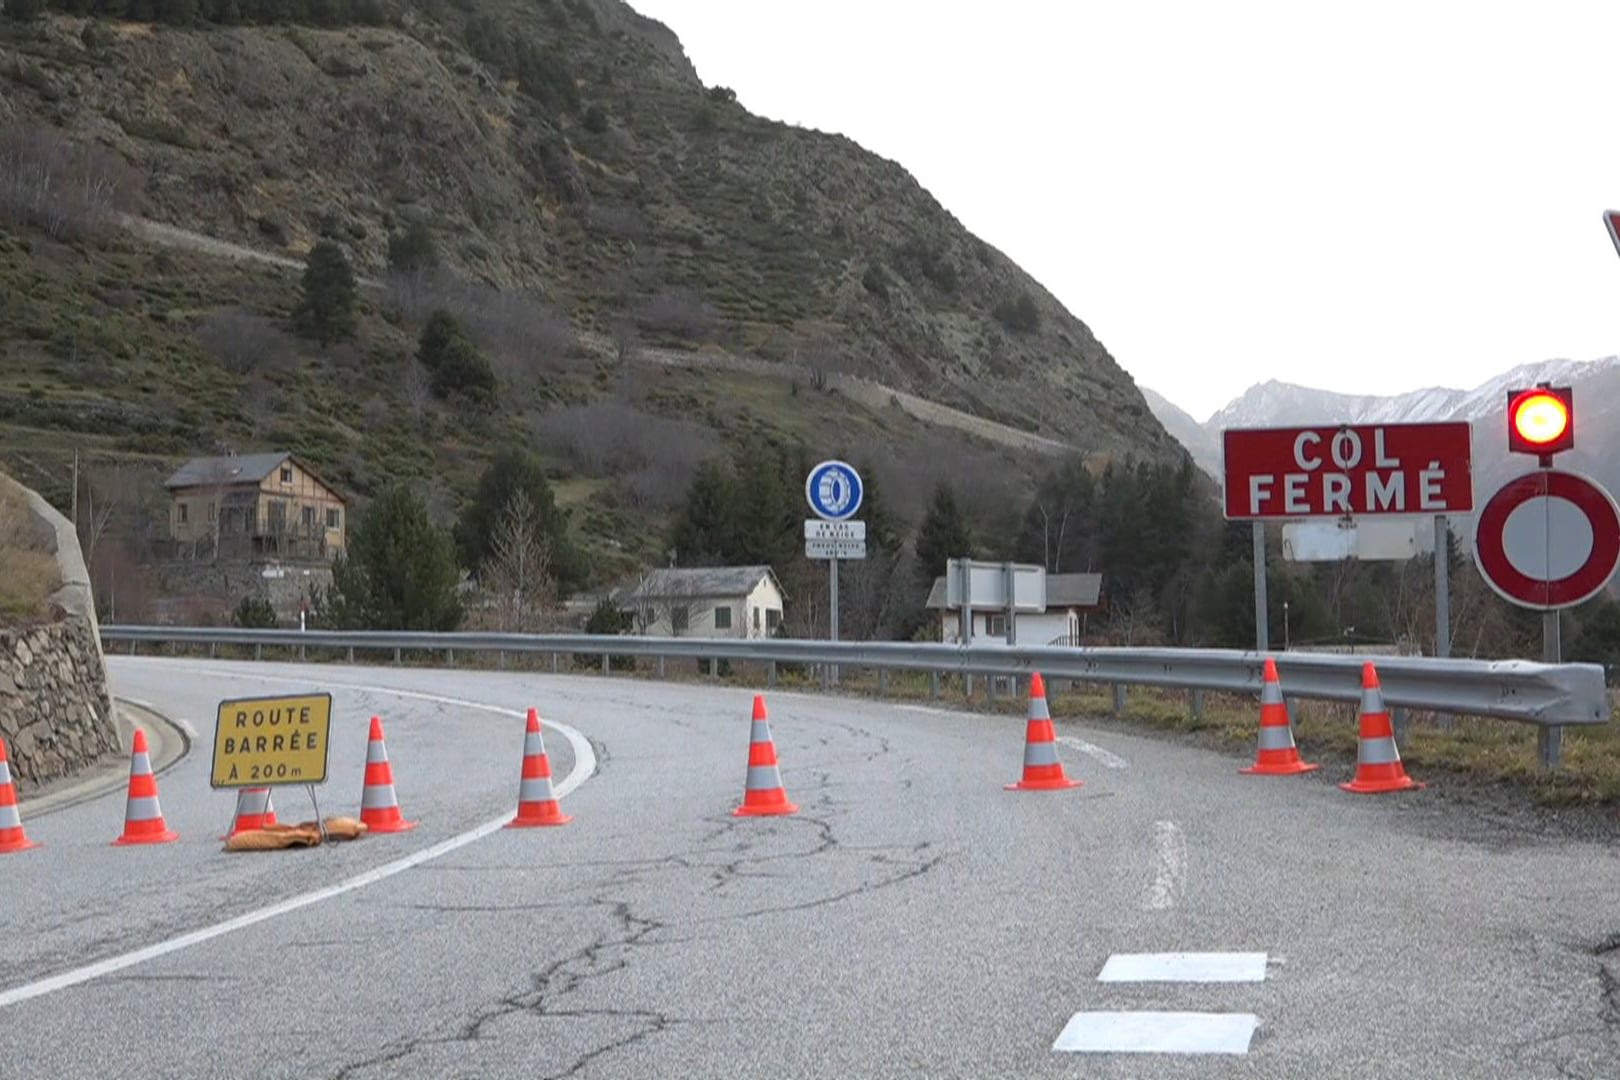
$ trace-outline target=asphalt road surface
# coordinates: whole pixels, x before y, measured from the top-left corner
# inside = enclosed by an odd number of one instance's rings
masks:
[[[1472,826],[1428,792],[1365,798],[1338,791],[1339,776],[1239,777],[1234,758],[1167,742],[1060,723],[1061,754],[1079,790],[1008,793],[1022,763],[1022,721],[784,693],[767,699],[794,817],[740,819],[751,692],[580,677],[115,658],[115,688],[200,729],[190,756],[160,777],[162,809],[181,842],[148,848],[109,847],[122,828],[123,793],[24,820],[41,849],[0,857],[0,1077],[967,1077],[1620,1077],[1620,850],[1598,844]],[[235,800],[208,787],[212,718],[221,698],[315,689],[335,693],[331,780],[320,791],[323,813],[357,813],[369,716],[382,715],[400,803],[417,830],[309,850],[226,854],[221,843]],[[572,824],[556,829],[500,830],[515,807],[524,709],[533,704],[547,720],[546,744]],[[311,817],[304,791],[277,789],[281,820]]]

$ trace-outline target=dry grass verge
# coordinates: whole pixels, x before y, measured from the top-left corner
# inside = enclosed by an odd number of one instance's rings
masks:
[[[36,522],[22,490],[8,478],[0,475],[0,623],[38,618],[47,614],[47,598],[62,584],[56,561],[39,540]]]

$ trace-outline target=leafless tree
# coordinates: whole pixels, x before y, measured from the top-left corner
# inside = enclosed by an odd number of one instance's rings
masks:
[[[717,313],[700,296],[689,290],[666,290],[655,295],[640,306],[635,313],[635,322],[642,329],[691,341],[700,340],[710,334],[717,320]]]
[[[656,587],[656,591],[649,592],[650,575],[628,598],[636,634],[647,634],[661,623],[667,625],[669,634],[677,637],[687,632],[693,617],[697,613],[699,598],[694,584],[684,579],[669,580]]]
[[[95,235],[116,224],[117,215],[139,207],[141,184],[140,175],[120,158],[98,147],[71,143],[47,129],[13,123],[0,129],[0,218],[40,228],[54,238]]]
[[[413,355],[404,359],[403,387],[406,400],[415,415],[419,418],[425,416],[433,403],[433,396],[430,377],[424,367]]]
[[[613,321],[611,329],[616,358],[622,366],[634,359],[640,347],[640,337],[635,322],[627,318],[618,318]]]
[[[275,320],[236,308],[226,308],[211,313],[202,320],[195,333],[199,344],[227,370],[239,374],[255,371],[288,370],[295,365],[299,349],[295,338],[281,329]]]
[[[492,550],[480,572],[480,601],[475,612],[484,618],[473,620],[493,623],[493,628],[508,632],[533,633],[542,630],[549,613],[557,604],[557,585],[551,572],[549,545],[538,512],[524,492],[518,491],[509,500],[491,538]]]

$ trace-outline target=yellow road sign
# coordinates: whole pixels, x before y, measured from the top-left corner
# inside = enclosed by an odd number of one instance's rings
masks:
[[[222,701],[217,712],[211,786],[216,788],[319,784],[326,780],[331,710],[331,694],[313,694],[293,697],[239,699]]]

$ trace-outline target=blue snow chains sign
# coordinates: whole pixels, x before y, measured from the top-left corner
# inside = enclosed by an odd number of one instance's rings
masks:
[[[860,476],[853,467],[842,461],[833,460],[820,463],[809,474],[806,484],[806,495],[810,508],[821,518],[834,521],[846,520],[858,513],[863,497],[863,486]]]

